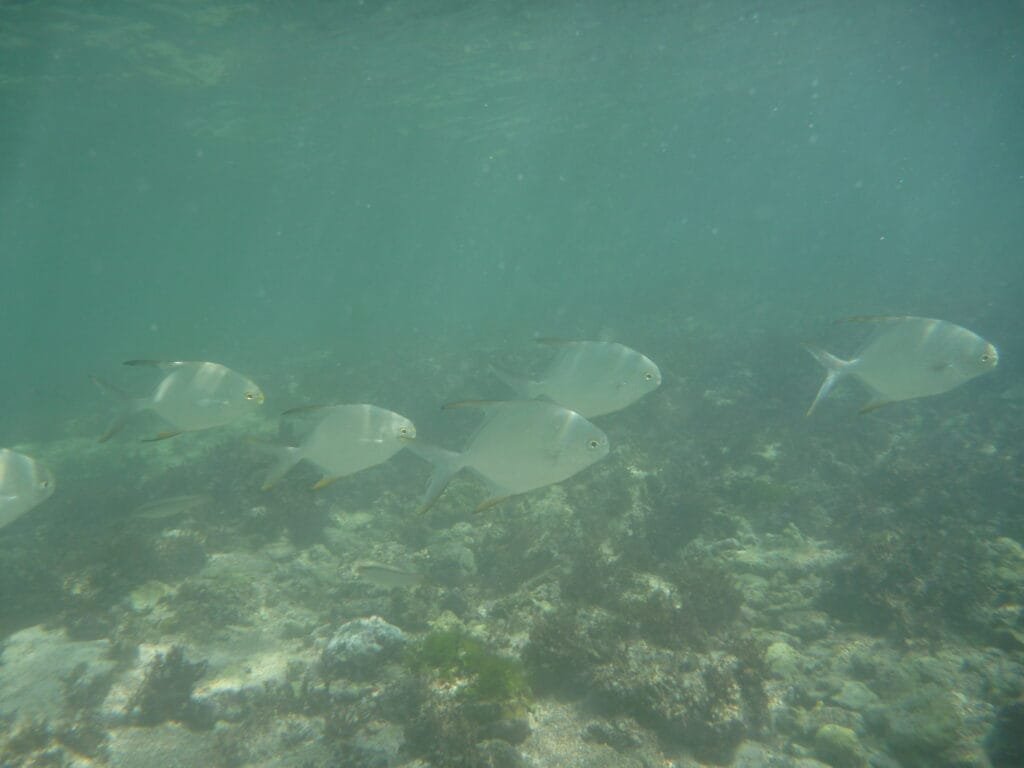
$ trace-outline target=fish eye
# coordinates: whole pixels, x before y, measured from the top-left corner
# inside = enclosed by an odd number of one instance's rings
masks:
[[[401,427],[399,431],[400,435],[404,436],[408,434],[409,430],[405,427]]]
[[[245,398],[250,401],[256,399],[257,397],[256,393],[250,392],[246,392],[245,394]]]
[[[992,356],[987,353],[983,353],[981,357],[981,362],[985,363],[989,362],[992,358],[990,357]]]
[[[598,440],[594,439],[590,439],[589,444],[590,448],[594,449],[598,448],[600,444]]]
[[[652,373],[648,372],[644,374],[644,379],[647,381],[652,381],[654,377]]]

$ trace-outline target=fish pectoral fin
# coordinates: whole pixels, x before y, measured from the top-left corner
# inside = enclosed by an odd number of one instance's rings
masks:
[[[858,411],[861,415],[869,413],[894,402],[896,402],[892,400],[877,399],[869,402]]]
[[[123,361],[123,365],[134,367],[153,367],[163,369],[176,367],[186,364],[182,361],[166,361],[143,359]]]
[[[948,361],[940,361],[932,364],[932,371],[939,373],[949,370],[953,368],[952,362]]]
[[[339,480],[341,476],[324,476],[312,486],[312,490],[320,490],[330,485]]]
[[[473,513],[479,513],[492,508],[500,504],[514,495],[514,493],[502,496],[494,497],[487,499],[476,506]]]
[[[154,437],[142,439],[142,442],[156,442],[172,438],[183,433],[183,430],[178,430],[174,431],[163,431],[159,433]]]

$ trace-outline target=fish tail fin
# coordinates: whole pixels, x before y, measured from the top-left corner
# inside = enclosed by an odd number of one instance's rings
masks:
[[[459,472],[465,465],[464,454],[451,451],[416,441],[407,446],[413,453],[432,464],[434,468],[418,510],[421,513],[426,511],[433,505],[443,492],[453,476]]]
[[[97,441],[102,443],[107,441],[121,431],[131,416],[136,412],[143,409],[144,401],[134,397],[124,390],[96,376],[90,376],[91,380],[103,391],[111,395],[122,403],[122,410],[115,417],[104,433]]]
[[[814,411],[819,403],[827,396],[837,381],[845,375],[852,362],[843,360],[820,348],[805,343],[804,348],[826,369],[826,377],[821,385],[817,394],[806,415],[810,416]]]
[[[528,379],[508,372],[491,364],[490,369],[495,376],[499,379],[507,386],[512,389],[521,397],[529,398],[533,398],[532,387],[532,382]]]
[[[299,447],[281,445],[254,440],[250,440],[249,442],[276,457],[277,461],[267,473],[260,490],[266,491],[270,489],[302,459],[302,453]]]

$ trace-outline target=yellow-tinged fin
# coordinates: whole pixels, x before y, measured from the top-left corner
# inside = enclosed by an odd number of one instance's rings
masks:
[[[859,414],[864,415],[897,401],[890,400],[872,400],[859,410]]]
[[[163,431],[151,438],[146,438],[142,439],[142,442],[156,442],[172,438],[182,434],[184,430],[178,430],[174,431]]]
[[[329,405],[315,404],[310,405],[298,406],[282,411],[281,416],[285,416],[296,415],[314,411],[321,410],[333,407]]]
[[[503,496],[490,498],[482,502],[474,509],[474,513],[480,513],[496,506],[508,499],[512,497],[512,495],[507,495]]]
[[[339,480],[341,476],[324,476],[312,486],[312,490],[320,490],[330,485]]]

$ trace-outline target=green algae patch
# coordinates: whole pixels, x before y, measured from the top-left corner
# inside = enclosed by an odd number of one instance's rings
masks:
[[[461,679],[468,681],[459,694],[464,701],[502,703],[514,709],[525,704],[531,697],[526,671],[521,661],[494,653],[478,640],[457,629],[447,629],[429,633],[407,653],[407,663],[417,673],[433,677],[442,682],[449,683]]]

